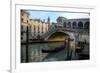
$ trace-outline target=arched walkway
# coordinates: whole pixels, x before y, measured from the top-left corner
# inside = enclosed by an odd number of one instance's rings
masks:
[[[64,27],[67,27],[67,23],[65,22],[63,23]]]
[[[84,27],[85,29],[89,29],[89,22],[85,22]]]
[[[75,28],[77,27],[77,23],[75,22],[73,22],[72,27]]]
[[[79,21],[81,22],[78,22],[78,28],[81,29],[83,28],[83,22]]]
[[[68,27],[71,28],[71,22],[68,22]]]

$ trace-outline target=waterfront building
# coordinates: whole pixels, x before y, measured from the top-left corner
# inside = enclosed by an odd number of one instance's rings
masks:
[[[21,41],[26,41],[26,33],[27,27],[31,26],[30,25],[30,21],[29,16],[30,15],[27,11],[23,10],[21,10],[21,15],[20,13],[21,16],[20,17],[21,21],[20,19],[21,25]]]
[[[37,39],[47,32],[48,30],[49,23],[48,25],[48,23],[43,21],[39,19],[30,19],[31,27],[31,34],[33,39]]]
[[[48,16],[47,21],[46,23],[45,20],[35,19],[30,19],[30,15],[27,11],[23,10],[21,10],[21,19],[20,17],[21,21],[20,19],[21,23],[21,41],[24,42],[26,41],[26,34],[27,28],[28,26],[29,38],[30,39],[37,39],[42,38],[40,37],[48,31],[48,27],[50,27],[50,19]]]

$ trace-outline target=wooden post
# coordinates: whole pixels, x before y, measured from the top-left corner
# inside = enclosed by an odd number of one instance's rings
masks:
[[[29,36],[28,27],[27,25],[26,34],[26,62],[30,61],[29,60],[28,53],[28,40]]]
[[[72,52],[71,50],[70,52],[70,42],[74,40],[69,38],[65,40],[67,40],[67,48],[66,46],[67,50],[67,59],[65,60],[70,60],[72,55],[71,56]]]

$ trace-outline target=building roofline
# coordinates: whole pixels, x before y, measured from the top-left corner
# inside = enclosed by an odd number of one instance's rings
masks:
[[[21,9],[21,12],[23,12],[29,15],[30,15],[29,12],[28,12],[25,10]]]

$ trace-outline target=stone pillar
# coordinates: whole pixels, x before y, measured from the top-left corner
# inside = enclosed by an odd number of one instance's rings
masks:
[[[73,28],[72,23],[71,21],[71,30]]]
[[[85,27],[85,22],[83,22],[83,30]]]
[[[76,22],[76,27],[78,30],[78,22]]]

